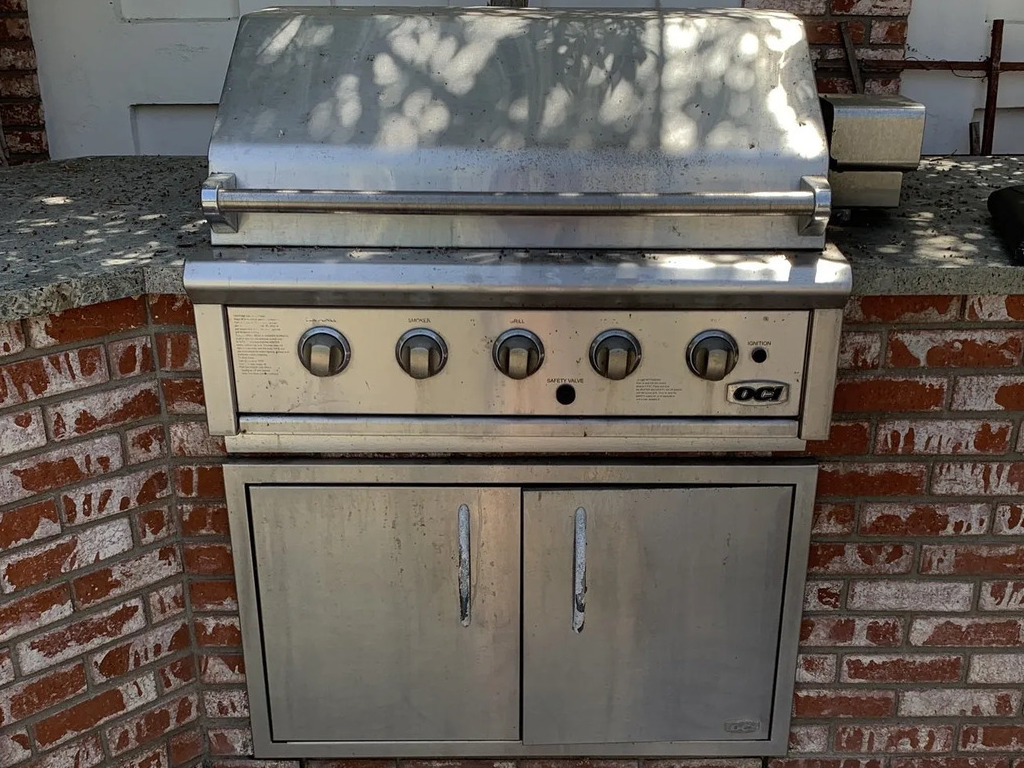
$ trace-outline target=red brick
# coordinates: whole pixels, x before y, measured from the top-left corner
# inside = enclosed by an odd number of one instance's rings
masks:
[[[90,660],[90,676],[97,683],[125,675],[149,664],[189,648],[190,642],[188,626],[179,620],[161,626],[120,645],[93,655]]]
[[[939,495],[978,496],[997,495],[1015,496],[1024,494],[1024,462],[985,463],[981,462],[937,463],[933,469],[932,492]]]
[[[7,72],[4,77],[0,77],[0,97],[38,99],[40,95],[38,79],[35,72]]]
[[[46,444],[46,435],[41,410],[37,408],[26,411],[0,415],[0,457],[8,456],[41,447]]]
[[[180,582],[176,582],[152,591],[148,596],[150,611],[153,621],[160,621],[183,612],[185,607],[184,585]]]
[[[181,496],[191,498],[222,499],[225,492],[222,466],[198,465],[200,466],[180,466],[176,468],[176,488]]]
[[[867,370],[879,368],[881,363],[881,351],[882,341],[880,332],[867,332],[847,331],[841,335],[838,368],[845,370]]]
[[[894,580],[856,580],[851,582],[847,602],[848,607],[854,610],[935,612],[970,611],[973,594],[973,585],[969,583],[925,581]]]
[[[41,128],[44,123],[42,104],[38,102],[9,102],[0,104],[0,122],[10,126],[18,125],[22,127]]]
[[[167,768],[168,765],[165,746],[161,744],[159,747],[139,753],[132,757],[117,764],[116,768]]]
[[[800,654],[797,659],[796,682],[801,683],[829,683],[834,681],[836,677],[837,665],[836,656],[827,654]]]
[[[0,407],[6,407],[78,390],[106,382],[108,378],[105,355],[102,346],[92,346],[10,363],[0,368]]]
[[[144,545],[150,544],[165,539],[173,533],[173,524],[170,509],[166,506],[138,512],[135,517],[139,541]]]
[[[904,691],[900,694],[899,715],[909,717],[1007,717],[1015,715],[1020,707],[1021,695],[1019,691],[964,689],[928,689]]]
[[[908,573],[912,565],[914,553],[913,549],[899,544],[860,544],[812,543],[809,554],[808,567],[808,574],[889,574]]]
[[[873,20],[870,36],[870,42],[880,44],[890,44],[905,45],[907,41],[908,25],[907,20],[893,21]]]
[[[935,323],[956,320],[960,315],[962,300],[957,296],[863,296],[851,299],[846,308],[845,318],[848,323]],[[910,0],[904,0],[908,5]]]
[[[1005,575],[1024,575],[1024,548],[1016,545],[926,545],[922,549],[920,573],[925,574]]]
[[[974,653],[971,659],[969,673],[967,679],[968,683],[997,684],[1012,684],[1019,688],[1024,682],[1024,653]]]
[[[808,581],[805,586],[805,593],[803,605],[805,611],[833,611],[838,610],[841,604],[841,597],[843,582],[837,581]]]
[[[60,344],[67,344],[100,337],[140,327],[146,323],[145,307],[139,298],[126,298],[92,306],[68,310],[59,314],[30,318],[25,321],[25,329],[30,345],[39,348]]]
[[[215,689],[203,691],[203,706],[206,716],[212,718],[249,718],[249,706],[246,691],[237,689]]]
[[[891,655],[880,655],[846,656],[840,677],[843,682],[907,683],[946,682],[955,682],[959,679],[964,660],[959,656],[942,656],[911,654],[907,655]]]
[[[818,493],[820,498],[839,497],[875,497],[917,495],[924,492],[928,468],[926,464],[868,463],[825,463],[820,466],[818,477]]]
[[[0,551],[50,537],[61,532],[55,503],[52,498],[0,513]]]
[[[111,753],[116,756],[157,739],[174,730],[196,719],[198,712],[198,702],[195,694],[188,694],[170,702],[162,704],[107,730],[106,737]]]
[[[852,717],[860,719],[874,718],[891,716],[895,711],[895,693],[891,691],[845,691],[830,689],[821,690],[797,690],[794,702],[794,716],[800,718],[823,718]]]
[[[6,686],[14,680],[14,670],[12,656],[9,649],[0,649],[0,687]]]
[[[202,729],[194,729],[174,735],[169,741],[170,765],[174,767],[181,766],[203,755],[205,747],[205,741]]]
[[[206,421],[200,422],[177,422],[169,425],[171,449],[172,455],[202,458],[222,455],[226,452],[223,438],[218,436],[210,436]]]
[[[800,644],[804,646],[899,646],[902,639],[902,625],[899,619],[893,618],[842,617],[804,617],[801,624]]]
[[[835,750],[845,752],[874,752],[895,753],[948,752],[952,750],[954,730],[952,726],[886,725],[876,726],[842,726],[837,729],[835,741]]]
[[[227,510],[225,506],[185,504],[180,506],[179,511],[182,534],[187,537],[212,536],[228,536],[229,530]]]
[[[49,667],[71,658],[77,657],[106,643],[139,631],[146,625],[141,599],[136,598],[60,628],[18,643],[16,653],[22,672],[29,673]]]
[[[30,717],[70,699],[86,691],[86,681],[84,664],[78,663],[72,666],[56,670],[18,684],[5,690],[0,700],[0,725],[7,727],[13,723]]]
[[[127,460],[129,464],[134,464],[164,457],[166,452],[165,427],[161,424],[152,424],[126,430],[125,435],[125,443],[127,447]]]
[[[104,480],[67,492],[61,496],[61,505],[65,521],[70,525],[75,526],[134,509],[154,502],[167,496],[170,492],[168,475],[163,468],[153,468]]]
[[[6,768],[28,759],[31,755],[31,740],[26,730],[5,729],[0,734],[0,764]]]
[[[897,538],[912,536],[948,536],[979,535],[987,533],[990,508],[987,504],[865,504],[861,511],[860,534],[867,536],[884,536]]]
[[[108,342],[107,349],[113,379],[123,379],[154,371],[154,365],[151,342],[148,336],[144,336]]]
[[[1024,750],[1024,725],[993,725],[975,726],[963,726],[960,739],[960,749],[964,751],[985,751],[1016,752]]]
[[[917,412],[941,409],[945,401],[947,384],[946,380],[935,378],[909,378],[888,377],[884,378],[853,378],[840,380],[837,384],[834,400],[835,413],[876,412]]]
[[[157,675],[161,685],[162,693],[168,693],[174,691],[192,682],[195,678],[195,667],[192,656],[190,655],[171,662],[159,669]]]
[[[225,617],[200,617],[195,620],[194,628],[197,645],[201,647],[235,647],[241,645],[241,633],[238,620],[234,617],[223,616]]]
[[[208,576],[232,576],[234,572],[231,551],[229,544],[213,543],[206,543],[202,544],[187,544],[185,548],[184,560],[186,569],[190,574]]]
[[[971,376],[958,378],[954,387],[952,399],[952,408],[956,410],[971,411],[1017,411],[1024,410],[1024,376],[992,376]]]
[[[88,606],[135,591],[180,573],[182,569],[175,545],[161,547],[127,560],[121,560],[107,567],[101,568],[73,580],[73,590],[77,603],[81,606]]]
[[[1018,504],[1007,504],[998,506],[995,514],[993,532],[998,535],[1009,536],[1015,536],[1024,535],[1024,505]],[[0,536],[0,546],[2,546],[2,536]]]
[[[158,333],[156,339],[159,364],[162,370],[173,371],[199,371],[199,352],[196,336],[193,332]]]
[[[812,526],[812,534],[818,536],[844,536],[850,534],[854,529],[856,514],[854,504],[815,504]]]
[[[965,314],[966,319],[971,321],[1000,322],[1024,321],[1024,295],[994,296],[968,296]]]
[[[979,606],[982,610],[1019,611],[1024,611],[1024,581],[995,581],[982,583]]]
[[[193,581],[189,584],[190,602],[193,610],[199,612],[215,612],[220,611],[237,612],[238,608],[236,588],[234,581]]]
[[[195,321],[192,305],[188,298],[180,295],[166,294],[152,294],[147,297],[153,324],[194,325]]]
[[[893,758],[890,762],[891,768],[1010,768],[1008,758],[968,757],[905,757],[903,758]]]
[[[229,728],[213,727],[208,729],[208,736],[211,755],[252,755],[252,738],[251,731],[247,728]]]
[[[64,447],[39,455],[0,466],[0,497],[11,503],[33,495],[64,487],[96,475],[114,471],[122,467],[120,441],[116,435],[110,435],[96,440]]]
[[[805,452],[817,456],[858,456],[868,453],[871,443],[871,424],[861,422],[851,423],[833,422],[830,428],[829,439],[822,441],[809,441]]]
[[[67,745],[49,752],[41,758],[25,766],[24,768],[92,768],[105,760],[105,756],[99,736],[91,735],[81,741]]]
[[[824,22],[808,21],[805,24],[808,42],[815,45],[831,44],[835,45],[842,44],[842,37],[837,22],[831,21]],[[857,21],[850,23],[848,28],[853,42],[858,45],[864,43],[866,39],[866,31],[864,23]]]
[[[240,684],[245,682],[244,660],[242,654],[213,654],[202,656],[200,664],[200,679],[205,684]]]
[[[61,584],[31,594],[23,598],[0,605],[0,643],[16,636],[39,629],[69,616],[73,612],[68,585]]]
[[[38,745],[43,748],[61,743],[112,719],[117,716],[134,710],[154,700],[156,696],[155,682],[151,676],[144,676],[93,696],[71,707],[38,722],[35,727],[35,738]]]
[[[996,367],[1013,366],[1019,364],[1024,350],[1024,336],[1017,332],[1000,330],[913,330],[890,332],[886,362],[889,367]]]
[[[1009,422],[970,421],[956,420],[912,421],[900,420],[883,422],[878,425],[875,452],[881,454],[923,455],[928,454],[1003,454],[1009,450],[1013,425]]]
[[[829,750],[829,739],[828,726],[822,725],[797,725],[791,727],[788,742],[789,753],[821,753]],[[827,761],[816,758],[815,760],[805,759],[773,760],[767,764],[773,768],[840,768],[839,760]],[[857,768],[851,764],[859,761],[851,761],[850,768]]]
[[[181,379],[161,379],[161,384],[168,413],[175,414],[205,414],[205,403],[201,379],[195,378],[183,378]]]
[[[24,350],[25,346],[24,336],[20,321],[9,321],[5,322],[0,322],[0,358],[19,353]]]
[[[929,617],[915,619],[912,624],[909,637],[911,644],[918,646],[975,647],[1016,646],[1024,644],[1024,621],[1008,619],[991,619],[948,617]]]
[[[147,382],[107,391],[46,407],[47,420],[54,439],[59,440],[90,434],[96,431],[160,415],[160,401],[155,382]]]
[[[32,155],[45,155],[48,150],[47,136],[44,130],[19,130],[5,129],[5,137],[11,155],[27,154]],[[25,69],[34,68],[35,58],[34,51],[29,50],[23,52],[23,56],[14,60],[16,66],[21,63],[32,63]],[[11,51],[0,46],[0,68],[3,67],[6,52]]]
[[[101,524],[41,545],[19,551],[0,560],[0,591],[8,593],[43,583],[64,574],[113,557],[132,548],[133,544],[128,520],[120,519]]]

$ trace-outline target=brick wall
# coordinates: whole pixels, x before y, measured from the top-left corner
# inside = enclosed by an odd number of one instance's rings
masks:
[[[26,0],[0,0],[0,125],[2,129],[0,150],[5,143],[7,159],[11,164],[48,159],[48,152],[42,107],[36,70],[36,59],[30,33]]]
[[[298,768],[295,761],[253,763],[242,657],[221,473],[223,444],[206,433],[190,307],[182,298],[159,296],[118,302],[0,327],[0,768],[178,767],[207,757],[215,768]],[[1024,435],[1020,429],[1024,402],[1024,297],[865,297],[849,304],[831,439],[811,446],[822,462],[805,606],[790,757],[766,768],[1022,768],[1024,747]],[[659,768],[762,768],[756,760],[658,762]],[[523,761],[523,768],[580,768],[580,761]],[[367,761],[319,763],[316,768],[367,768]],[[636,760],[610,762],[605,768],[635,768]]]
[[[784,10],[796,13],[804,19],[817,69],[819,91],[826,93],[853,93],[853,82],[850,76],[839,23],[847,23],[858,60],[869,64],[873,61],[902,61],[905,57],[909,13],[911,8],[911,0],[744,0],[745,7]],[[864,73],[865,90],[870,93],[898,93],[900,84],[899,73],[894,72],[881,76]]]

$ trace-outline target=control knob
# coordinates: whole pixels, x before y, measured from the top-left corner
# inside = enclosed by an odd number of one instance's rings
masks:
[[[510,378],[519,380],[524,379],[533,374],[540,368],[544,358],[544,346],[537,335],[525,329],[510,329],[501,334],[495,341],[492,352],[494,364],[499,371]]]
[[[725,378],[736,366],[739,356],[739,349],[733,337],[722,330],[707,330],[700,333],[691,340],[687,350],[687,363],[692,372],[700,378],[711,381],[719,381]]]
[[[613,380],[622,380],[634,372],[639,364],[641,356],[641,347],[635,336],[624,330],[615,329],[602,332],[594,339],[590,348],[590,361],[594,370],[603,377]]]
[[[298,346],[298,355],[303,366],[314,376],[325,377],[337,375],[347,367],[351,358],[351,351],[347,339],[335,329],[327,326],[319,326],[307,330],[300,338]]]
[[[433,331],[425,328],[417,328],[406,332],[400,337],[396,346],[396,356],[399,366],[413,379],[425,379],[436,375],[444,368],[447,361],[448,351],[446,343],[440,335]]]

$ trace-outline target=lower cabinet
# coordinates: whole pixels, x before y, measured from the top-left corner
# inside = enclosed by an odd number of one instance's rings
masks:
[[[395,476],[396,483],[350,484],[357,468],[304,466],[299,482],[288,482],[287,467],[229,467],[229,502],[257,756],[337,756],[777,754],[785,751],[814,469],[790,466],[775,482],[692,482],[702,473],[673,466],[660,484],[575,484],[524,475],[519,485],[501,471],[490,485],[480,468],[470,484],[452,484],[451,468]]]

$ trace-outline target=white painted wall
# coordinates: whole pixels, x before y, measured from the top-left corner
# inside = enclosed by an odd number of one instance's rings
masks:
[[[1024,0],[915,0],[909,20],[908,58],[982,61],[988,56],[990,48],[991,21],[996,18],[1006,18],[1003,59],[1007,61],[1024,61]],[[903,77],[902,93],[926,105],[928,113],[924,149],[925,154],[969,154],[969,123],[973,120],[981,121],[986,98],[987,82],[980,73],[906,72]],[[1005,73],[1001,76],[999,106],[993,150],[997,153],[1024,154],[1024,73]]]
[[[222,83],[239,15],[267,6],[373,4],[373,0],[31,0],[29,7],[51,154],[54,159],[92,155],[151,154],[205,154]],[[586,5],[653,7],[659,0],[533,0],[531,6],[549,7]],[[738,7],[742,0],[660,0],[663,7]],[[444,5],[446,0],[388,0],[385,5]],[[449,5],[480,5],[486,0],[447,0]]]

